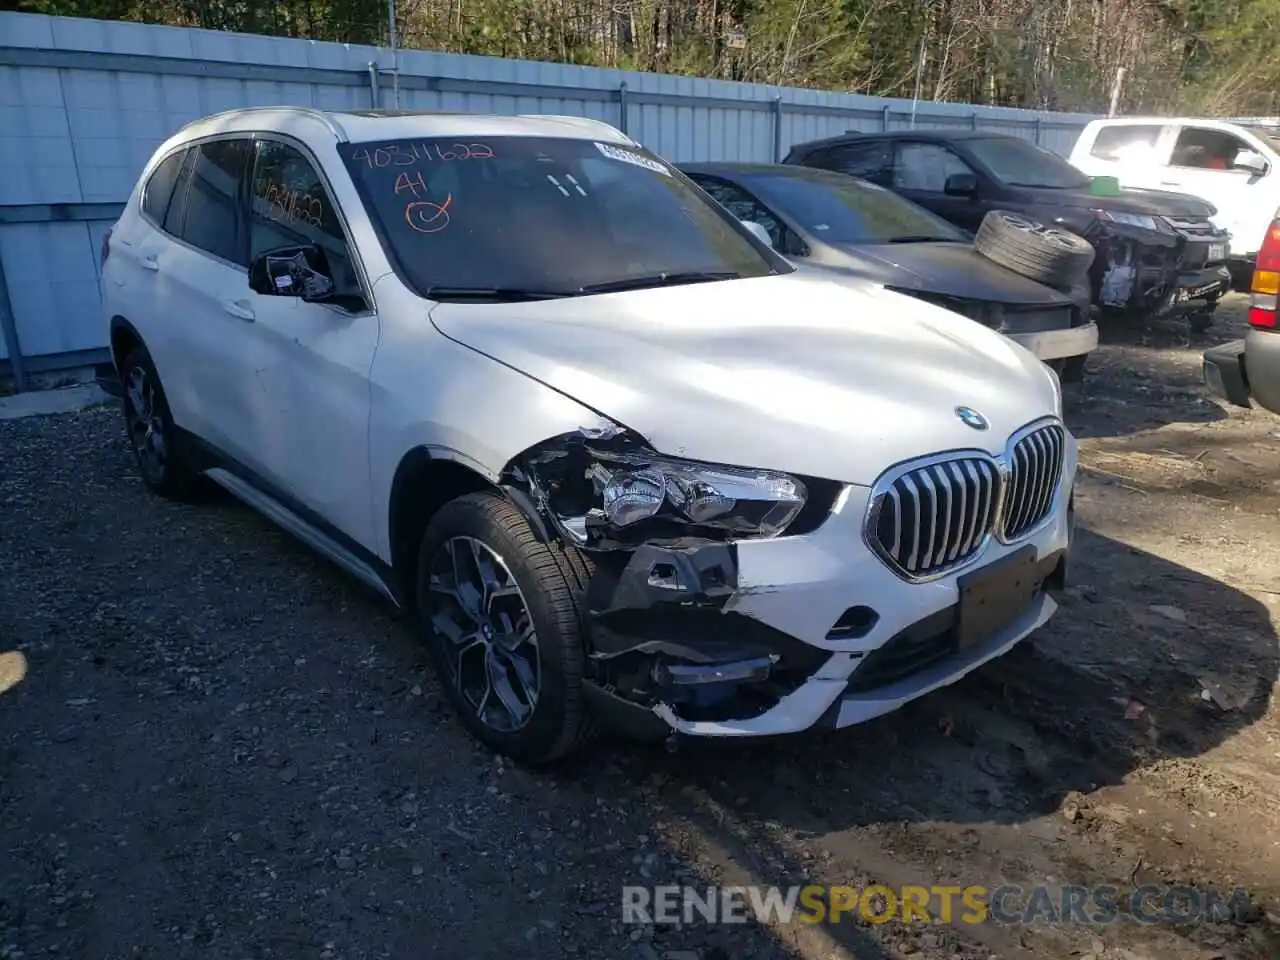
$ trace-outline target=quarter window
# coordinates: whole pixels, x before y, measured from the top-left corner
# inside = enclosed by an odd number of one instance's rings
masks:
[[[314,165],[300,150],[282,141],[258,140],[251,189],[250,254],[253,259],[276,248],[316,245],[322,249],[327,259],[330,275],[338,293],[360,295],[360,287],[352,262],[345,234],[332,199]]]
[[[196,151],[188,149],[184,155],[172,195],[161,225],[165,232],[176,237],[180,235],[185,217],[187,192],[192,162]]]
[[[167,157],[158,165],[144,187],[142,207],[144,213],[159,225],[164,224],[172,195],[181,173],[186,154],[186,150],[178,150]]]

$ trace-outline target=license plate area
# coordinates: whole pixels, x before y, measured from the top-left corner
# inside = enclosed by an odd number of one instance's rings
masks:
[[[1021,617],[1042,585],[1043,578],[1034,545],[1027,545],[996,562],[958,578],[960,599],[957,632],[957,646],[961,651],[983,643]]]

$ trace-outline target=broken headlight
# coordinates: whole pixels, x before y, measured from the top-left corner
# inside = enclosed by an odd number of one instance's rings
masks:
[[[808,494],[802,481],[777,472],[706,464],[631,453],[614,456],[597,455],[586,474],[599,498],[599,521],[619,532],[641,524],[691,528],[742,538],[766,538],[780,535],[803,509]]]
[[[1170,232],[1170,228],[1164,218],[1151,215],[1128,213],[1130,212],[1096,209],[1092,211],[1098,219],[1111,222],[1120,225],[1159,232]]]

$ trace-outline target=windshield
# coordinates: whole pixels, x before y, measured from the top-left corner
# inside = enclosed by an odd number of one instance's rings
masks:
[[[1247,130],[1277,151],[1280,151],[1280,128],[1272,126],[1250,125],[1242,125],[1242,129]]]
[[[1057,155],[1028,141],[1010,137],[979,138],[964,139],[961,144],[997,178],[1007,185],[1059,189],[1080,189],[1088,187],[1089,179],[1084,174]]]
[[[870,244],[930,240],[965,242],[967,238],[961,231],[925,209],[885,189],[848,177],[765,176],[751,177],[749,183],[765,203],[791,219],[821,242],[836,244]]]
[[[720,207],[708,202],[681,174],[647,151],[582,139],[495,137],[479,142],[426,139],[344,145],[340,150],[401,277],[421,295],[440,300],[487,292],[492,299],[519,298],[521,292],[563,296],[605,291],[584,288],[624,289],[790,272],[793,268],[754,238]]]

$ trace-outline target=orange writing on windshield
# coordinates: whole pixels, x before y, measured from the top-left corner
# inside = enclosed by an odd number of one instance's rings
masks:
[[[408,203],[404,210],[404,217],[409,227],[419,233],[430,234],[442,231],[449,225],[450,219],[449,209],[453,199],[451,193],[440,203],[424,200],[419,200]]]
[[[420,163],[491,159],[495,154],[491,147],[483,143],[458,143],[445,145],[418,143],[390,143],[370,148],[353,151],[352,160],[362,162],[369,168],[382,168],[396,166],[411,166]]]
[[[427,187],[421,172],[411,175],[402,171],[395,180],[394,191],[397,195],[406,190],[410,192],[414,198],[421,199],[427,195]]]

